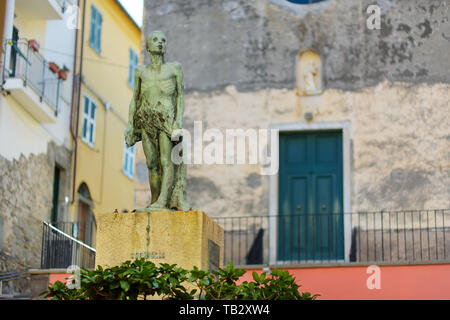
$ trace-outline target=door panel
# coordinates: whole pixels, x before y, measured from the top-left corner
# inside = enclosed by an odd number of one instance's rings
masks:
[[[278,259],[283,261],[296,260],[330,260],[343,258],[342,179],[342,132],[309,132],[307,133],[292,133],[280,134],[279,206],[279,216]]]
[[[295,215],[284,215],[280,216],[279,224],[280,232],[283,236],[278,243],[278,250],[283,256],[292,255],[293,258],[298,259],[304,258],[307,248],[306,249],[307,239],[307,216],[304,214],[309,211],[308,199],[310,198],[308,193],[310,184],[309,177],[305,175],[301,176],[290,176],[288,182],[288,190],[289,197],[285,203],[285,209],[289,211],[289,204],[295,204]]]
[[[307,139],[307,137],[292,138],[292,137],[286,140],[287,163],[292,164],[306,164],[308,156]]]
[[[320,175],[315,177],[315,193],[316,197],[315,202],[315,210],[314,210],[316,217],[314,227],[316,231],[316,237],[318,240],[315,249],[320,258],[326,258],[329,252],[333,252],[334,243],[333,238],[333,229],[332,227],[334,224],[332,220],[333,217],[332,206],[334,195],[335,175],[329,174],[331,175]]]

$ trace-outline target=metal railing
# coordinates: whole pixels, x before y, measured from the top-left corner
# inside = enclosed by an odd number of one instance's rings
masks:
[[[0,297],[3,297],[3,284],[9,282],[17,280],[26,279],[30,277],[28,270],[20,270],[18,271],[13,271],[0,273]]]
[[[370,212],[298,214],[271,216],[221,217],[213,218],[225,231],[224,262],[233,261],[235,265],[276,265],[303,264],[362,263],[410,263],[444,261],[450,260],[450,209],[443,210],[388,211]]]
[[[59,106],[61,86],[61,79],[49,69],[49,62],[40,54],[32,49],[26,39],[20,39],[18,40],[7,40],[5,46],[11,46],[10,50],[4,50],[5,53],[2,61],[7,62],[6,55],[9,51],[9,65],[3,62],[2,79],[2,85],[9,78],[16,78],[24,80],[24,86],[29,86],[34,90],[41,100],[47,102],[54,110],[57,116]]]
[[[95,268],[95,258],[96,250],[92,247],[75,238],[44,221],[43,226],[42,253],[41,258],[41,269],[65,269],[70,266],[75,265],[84,268]]]
[[[72,237],[80,241],[89,246],[94,247],[96,238],[95,239],[96,233],[96,228],[97,230],[96,222],[90,219],[88,219],[83,222],[73,222],[61,221],[51,222],[51,225]]]

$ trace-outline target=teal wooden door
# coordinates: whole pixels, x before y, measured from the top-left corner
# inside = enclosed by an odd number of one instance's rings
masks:
[[[325,132],[285,133],[280,133],[279,206],[278,227],[278,260],[285,261],[320,260],[336,260],[344,258],[343,216],[343,196],[342,133],[338,131]]]

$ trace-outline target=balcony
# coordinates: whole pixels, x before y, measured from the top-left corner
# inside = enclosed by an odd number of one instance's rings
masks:
[[[16,9],[24,18],[31,20],[56,20],[63,19],[65,11],[69,5],[76,5],[75,0],[32,0],[34,1],[26,0],[15,0]]]
[[[55,123],[58,112],[60,100],[61,79],[59,79],[58,75],[50,71],[49,64],[42,55],[32,49],[26,40],[19,40],[14,42],[8,41],[7,45],[11,46],[8,69],[5,63],[3,65],[2,80],[3,89],[8,91],[14,99],[18,102],[40,123]],[[4,55],[3,61],[7,60]]]

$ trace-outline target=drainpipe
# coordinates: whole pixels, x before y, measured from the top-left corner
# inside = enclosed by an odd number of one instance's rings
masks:
[[[74,141],[74,155],[73,170],[72,193],[72,198],[71,205],[75,202],[76,177],[77,169],[77,158],[78,144],[79,122],[79,116],[81,93],[82,76],[83,70],[84,46],[85,24],[86,0],[78,0],[78,8],[80,5],[81,1],[83,1],[82,17],[81,38],[81,43],[80,66],[79,74],[78,77],[74,71],[74,80],[72,94],[71,118],[70,123],[70,129],[73,141]],[[77,31],[76,40],[75,53],[74,58],[75,56],[74,66],[76,66],[77,55],[78,51],[78,33]],[[75,107],[76,109],[76,127],[74,133],[73,122],[73,116]],[[76,90],[77,91],[77,95],[76,99],[74,99]]]
[[[15,0],[6,0],[5,9],[4,25],[3,34],[3,41],[1,45],[5,47],[5,54],[4,65],[6,69],[9,73],[10,71],[9,69],[10,61],[11,46],[7,45],[5,45],[7,40],[11,40],[13,32],[14,18]]]

